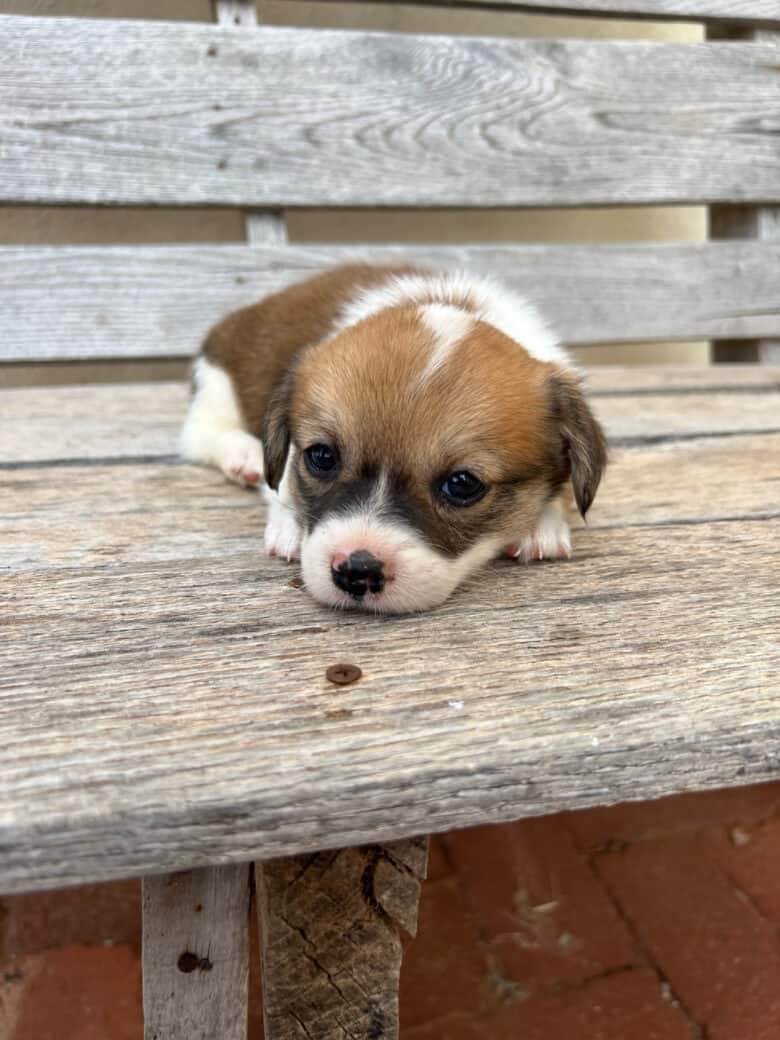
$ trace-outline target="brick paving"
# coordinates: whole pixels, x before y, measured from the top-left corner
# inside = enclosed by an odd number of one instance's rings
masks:
[[[433,839],[429,878],[424,886],[418,938],[407,946],[402,979],[402,1040],[778,1040],[780,1036],[780,783],[726,792],[690,795],[457,832]],[[0,900],[0,1040],[142,1040],[139,883],[130,882]],[[262,1040],[257,933],[253,928],[249,1040]]]

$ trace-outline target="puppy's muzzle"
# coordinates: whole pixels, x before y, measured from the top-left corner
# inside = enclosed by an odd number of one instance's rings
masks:
[[[384,589],[386,581],[383,562],[367,550],[357,550],[346,556],[339,554],[333,558],[331,565],[331,576],[335,585],[355,599],[360,599],[368,592],[379,593]]]

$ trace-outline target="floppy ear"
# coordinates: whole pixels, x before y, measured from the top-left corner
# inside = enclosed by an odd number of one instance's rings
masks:
[[[607,448],[605,435],[584,398],[578,379],[567,373],[559,373],[551,378],[554,417],[557,426],[558,436],[562,439],[564,455],[579,511],[584,518],[593,501],[607,462]]]
[[[294,372],[289,368],[277,382],[272,391],[264,414],[261,433],[263,449],[265,482],[272,489],[276,491],[281,480],[288,457],[290,444],[289,421],[289,413],[294,383]]]

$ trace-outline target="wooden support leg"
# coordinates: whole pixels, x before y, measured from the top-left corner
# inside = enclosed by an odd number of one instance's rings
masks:
[[[143,885],[143,951],[144,1039],[152,1040],[245,1040],[247,1023],[248,974],[249,866],[243,865],[196,870],[146,879]]]
[[[400,929],[415,935],[420,888],[427,869],[428,838],[300,856],[256,865],[258,908],[262,941],[265,1040],[398,1040],[398,988],[401,959]]]

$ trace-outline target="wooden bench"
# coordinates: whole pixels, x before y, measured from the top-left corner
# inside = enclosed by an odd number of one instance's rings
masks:
[[[0,397],[3,664],[0,703],[0,891],[9,893],[143,875],[146,1040],[239,1039],[245,1034],[250,863],[254,862],[262,927],[267,1038],[396,1038],[400,930],[413,931],[429,833],[476,823],[777,777],[780,772],[780,677],[777,612],[780,481],[780,367],[746,365],[592,371],[589,391],[612,440],[612,467],[571,562],[519,569],[499,562],[439,609],[419,618],[346,617],[319,607],[302,591],[294,569],[262,555],[259,499],[175,458],[188,388],[174,383],[7,389]],[[571,344],[696,337],[714,339],[716,357],[777,358],[780,329],[780,201],[780,0],[549,0],[472,6],[705,20],[715,41],[693,44],[478,39],[256,27],[251,4],[217,2],[218,25],[0,17],[0,202],[33,204],[222,204],[249,207],[246,246],[0,249],[0,360],[47,361],[189,356],[208,325],[228,310],[345,256],[397,256],[493,272],[539,301]],[[287,245],[283,209],[302,206],[502,206],[710,203],[714,241],[702,244],[351,249]],[[363,678],[345,687],[326,681],[328,665],[357,663]]]

